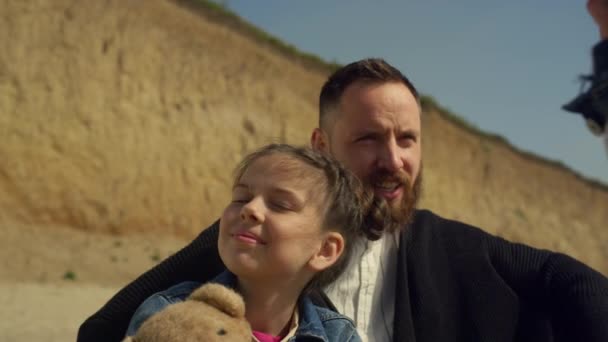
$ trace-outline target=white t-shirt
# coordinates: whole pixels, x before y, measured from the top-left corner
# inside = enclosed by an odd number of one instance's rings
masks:
[[[392,342],[395,305],[395,292],[397,259],[399,243],[398,233],[394,234],[386,234],[380,239],[376,241],[361,241],[356,247],[351,261],[343,275],[326,289],[326,293],[339,312],[353,319],[356,325],[357,330],[363,341],[374,342]]]

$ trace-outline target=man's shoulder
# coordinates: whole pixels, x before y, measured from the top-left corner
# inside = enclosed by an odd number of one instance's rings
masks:
[[[515,262],[532,262],[539,268],[549,257],[560,254],[551,251],[537,248],[524,243],[510,241],[487,232],[478,227],[465,223],[445,218],[427,210],[418,210],[412,224],[408,229],[412,231],[404,236],[409,249],[408,253],[433,252],[433,255],[442,255],[451,257],[458,256],[467,263],[476,262],[484,263],[489,262],[496,265],[502,265]],[[445,254],[437,253],[438,249],[444,250]]]
[[[414,217],[411,224],[405,232],[414,235],[424,235],[430,238],[447,237],[447,238],[460,240],[461,239],[493,239],[498,237],[489,233],[480,228],[467,223],[462,222],[452,219],[445,218],[429,210],[423,209],[425,210],[416,210]]]
[[[436,250],[441,248],[451,255],[456,254],[474,256],[497,255],[510,257],[514,254],[519,255],[531,253],[546,256],[550,251],[543,250],[518,242],[513,242],[485,231],[481,228],[459,221],[442,217],[428,210],[417,210],[411,225],[406,230],[402,239],[411,251],[407,252]]]

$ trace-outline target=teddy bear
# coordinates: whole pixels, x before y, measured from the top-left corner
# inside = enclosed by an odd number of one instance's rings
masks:
[[[185,301],[171,305],[153,315],[143,323],[134,336],[125,338],[122,342],[168,342],[172,341],[195,342],[203,341],[214,342],[247,342],[252,341],[252,330],[245,317],[245,305],[241,296],[234,291],[220,284],[208,283],[193,291]]]

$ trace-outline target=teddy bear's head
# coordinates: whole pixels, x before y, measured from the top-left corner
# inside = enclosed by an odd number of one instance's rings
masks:
[[[152,316],[144,322],[133,337],[128,337],[122,342],[166,342],[173,341],[196,342],[200,341],[219,342],[233,341],[238,342],[249,342],[252,338],[252,332],[249,324],[245,318],[245,305],[241,296],[227,287],[217,284],[210,283],[202,286],[193,292],[186,301],[171,305]]]

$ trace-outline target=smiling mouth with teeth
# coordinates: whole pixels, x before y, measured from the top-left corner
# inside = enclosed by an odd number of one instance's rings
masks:
[[[376,184],[375,183],[375,188],[376,188],[383,191],[393,191],[400,187],[401,187],[402,184],[401,183],[393,182],[382,182],[384,183]]]
[[[404,186],[405,183],[400,179],[402,175],[384,175],[376,174],[371,177],[371,182],[369,182],[376,196],[383,198],[388,201],[392,202],[397,199],[400,198],[403,192]]]
[[[392,202],[402,197],[408,186],[408,175],[402,170],[395,172],[389,172],[385,170],[377,170],[368,176],[367,182],[371,187],[375,195],[388,201]]]
[[[374,193],[378,196],[383,198],[388,201],[393,201],[400,197],[402,193],[402,186],[403,184],[395,182],[384,182],[377,184],[379,183],[374,184]]]

